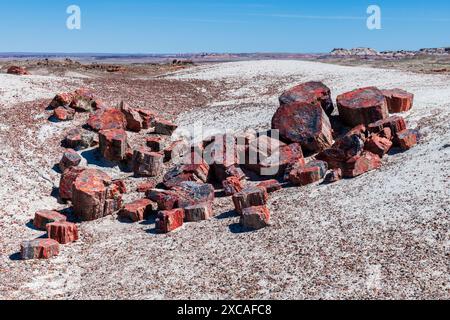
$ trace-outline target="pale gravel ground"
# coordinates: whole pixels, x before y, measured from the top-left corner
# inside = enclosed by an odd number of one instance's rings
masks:
[[[413,298],[450,298],[450,222],[449,218],[450,196],[450,146],[450,77],[412,74],[386,70],[339,66],[297,61],[259,61],[220,64],[197,68],[171,76],[186,79],[226,80],[222,101],[212,102],[209,107],[181,114],[178,119],[183,128],[189,129],[194,120],[202,119],[208,129],[242,129],[248,127],[266,128],[277,106],[277,95],[288,87],[301,81],[320,80],[332,88],[334,96],[342,92],[366,85],[404,88],[416,94],[416,106],[406,117],[410,127],[420,129],[422,140],[417,147],[407,152],[387,156],[381,169],[351,180],[345,180],[333,185],[314,185],[303,188],[290,188],[271,195],[269,204],[273,217],[273,226],[256,232],[242,233],[237,226],[238,218],[228,211],[232,209],[230,198],[218,199],[216,205],[217,219],[196,224],[188,224],[170,235],[154,235],[152,222],[140,224],[122,224],[111,217],[81,225],[81,242],[63,247],[60,256],[49,261],[20,262],[8,259],[17,249],[9,244],[0,251],[0,298],[78,298],[89,299],[102,298],[161,299],[178,298],[276,298],[281,299],[326,298]],[[49,188],[36,174],[15,179],[27,179],[22,182],[9,181],[17,172],[14,163],[7,161],[1,169],[2,180],[6,181],[0,189],[2,202],[9,210],[0,210],[3,216],[0,222],[3,231],[18,230],[17,242],[43,234],[23,226],[36,209],[55,205],[45,192]],[[40,131],[41,144],[55,132],[54,124],[46,124]],[[20,195],[9,194],[6,189],[19,183],[28,186]],[[42,174],[53,175],[49,165]],[[9,124],[1,123],[0,128],[5,131]],[[20,208],[21,212],[11,212],[15,208]]]

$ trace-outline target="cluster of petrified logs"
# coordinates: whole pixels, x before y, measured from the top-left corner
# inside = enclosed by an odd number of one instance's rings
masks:
[[[69,147],[58,164],[62,172],[59,189],[60,198],[71,203],[76,217],[82,221],[90,221],[117,213],[118,217],[136,222],[156,214],[155,229],[160,233],[170,232],[180,227],[186,222],[195,222],[209,219],[215,215],[213,205],[216,190],[220,188],[225,196],[230,196],[243,227],[255,230],[270,225],[270,213],[267,206],[268,194],[277,191],[287,184],[302,186],[321,181],[332,183],[344,178],[352,178],[381,167],[381,158],[394,147],[406,150],[417,144],[417,132],[407,129],[405,121],[401,116],[388,114],[409,111],[413,104],[413,95],[399,89],[382,91],[373,87],[360,89],[337,96],[338,116],[335,111],[330,89],[320,82],[309,82],[294,87],[281,95],[279,107],[272,119],[272,130],[265,132],[247,131],[204,138],[202,142],[175,141],[166,146],[161,136],[171,136],[176,129],[176,125],[140,108],[133,108],[124,103],[116,108],[105,107],[89,90],[81,89],[73,93],[57,95],[51,104],[58,119],[57,113],[92,112],[87,123],[90,130],[72,129],[63,142]],[[78,240],[77,224],[68,222],[65,216],[55,211],[40,211],[35,214],[34,226],[47,232],[49,238],[23,242],[21,252],[24,259],[49,257],[58,254],[58,245]],[[106,160],[124,164],[138,177],[162,177],[158,186],[150,179],[138,186],[137,192],[145,193],[145,197],[130,203],[123,204],[122,194],[127,193],[126,180],[113,181],[104,171],[79,166],[82,159],[77,151],[95,146]],[[145,147],[131,148],[126,131],[145,132]],[[248,181],[252,175],[263,181],[258,183]]]

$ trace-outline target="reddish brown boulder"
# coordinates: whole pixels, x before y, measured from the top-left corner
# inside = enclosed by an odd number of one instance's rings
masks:
[[[172,189],[180,196],[178,204],[180,208],[184,208],[191,205],[195,205],[201,203],[213,202],[215,198],[215,192],[214,188],[211,184],[192,182],[194,181],[186,181],[175,187]]]
[[[399,132],[397,132],[396,136],[396,140],[398,144],[402,150],[408,150],[410,149],[417,144],[417,133],[415,130],[407,129],[408,130],[403,130]]]
[[[93,92],[89,89],[85,88],[81,88],[74,91],[73,98],[70,104],[70,107],[79,112],[90,112],[96,109],[97,107],[97,103],[94,96]]]
[[[151,181],[147,181],[147,182],[142,183],[138,185],[136,190],[141,193],[145,193],[150,190],[156,187],[155,183]]]
[[[73,184],[72,195],[72,200],[74,212],[82,221],[90,221],[98,219],[113,213],[113,212],[119,210],[122,204],[122,196],[119,187],[111,182],[111,178],[105,173],[99,170],[93,169],[86,169],[78,175]]]
[[[334,183],[342,179],[342,170],[339,168],[331,170],[325,175],[324,182],[327,183]]]
[[[90,116],[86,124],[95,131],[105,130],[112,129],[126,129],[126,119],[121,111],[113,108],[101,108],[103,109],[98,109],[95,113]]]
[[[379,156],[375,154],[368,151],[365,151],[360,155],[352,158],[343,164],[342,169],[343,177],[348,178],[352,178],[363,174],[372,170],[377,169],[381,167],[381,160]]]
[[[381,136],[377,134],[373,134],[365,143],[365,150],[366,150],[378,155],[381,159],[385,154],[387,154],[391,148],[393,144],[389,139],[382,137]]]
[[[184,218],[185,222],[200,222],[198,221],[208,220],[213,217],[213,213],[212,204],[209,202],[205,203],[202,203],[184,208],[184,212],[185,216]]]
[[[154,119],[155,133],[158,134],[171,136],[173,133],[178,127],[177,125],[169,121],[161,119],[156,119],[155,121]]]
[[[141,109],[136,110],[138,111],[142,119],[142,128],[144,129],[148,129],[152,127],[152,124],[155,118],[155,114],[149,110]]]
[[[57,222],[62,222],[67,220],[66,216],[56,211],[44,210],[42,210],[35,213],[35,218],[34,216],[33,223],[34,227],[35,227],[40,230],[46,230],[46,225],[50,223]]]
[[[152,208],[153,202],[148,199],[140,199],[125,205],[121,211],[119,211],[119,217],[130,220],[134,222],[142,221],[152,213],[153,207]]]
[[[74,94],[72,93],[60,93],[62,94],[57,94],[50,103],[49,106],[50,108],[54,109],[60,107],[69,107],[74,97]]]
[[[146,192],[146,197],[154,202],[156,202],[159,210],[171,210],[180,207],[179,203],[182,196],[184,196],[174,191],[168,190],[155,189],[151,189]]]
[[[58,121],[68,121],[73,120],[75,115],[75,111],[72,109],[71,109],[64,107],[56,107],[58,108],[54,109],[53,118],[54,119]]]
[[[359,156],[363,152],[364,148],[364,142],[357,133],[352,135],[347,135],[337,140],[334,145],[330,148],[323,151],[316,155],[316,160],[321,160],[327,162],[329,168],[340,168],[344,162],[355,156]]]
[[[22,242],[20,247],[21,257],[23,260],[36,259],[48,259],[55,256],[59,255],[59,243],[52,239],[34,239],[36,240],[26,241]]]
[[[23,67],[16,66],[12,66],[7,69],[7,74],[20,75],[30,75],[30,73]]]
[[[276,180],[272,179],[271,180],[267,180],[260,183],[256,186],[265,189],[267,193],[272,193],[282,189],[282,185]]]
[[[83,150],[94,146],[98,144],[97,136],[95,133],[87,131],[83,131],[79,129],[71,129],[67,134],[67,135],[63,141],[63,144],[65,147],[77,150]]]
[[[328,116],[332,114],[334,107],[333,102],[331,96],[331,90],[325,85],[321,82],[307,82],[294,87],[288,90],[281,95],[279,99],[281,105],[285,105],[290,104],[294,102],[302,102],[310,104],[316,104],[320,105]]]
[[[245,228],[254,230],[258,230],[263,228],[269,226],[270,220],[270,212],[268,208],[264,205],[265,206],[255,206],[244,208],[242,214],[240,218],[240,224]]]
[[[184,140],[179,140],[171,143],[168,147],[164,149],[164,162],[167,162],[172,160],[177,161],[186,154],[187,154],[189,148],[187,144]]]
[[[73,184],[78,176],[85,170],[87,170],[85,168],[77,167],[72,167],[64,171],[61,177],[59,187],[59,195],[61,199],[61,200],[65,201],[66,200],[72,200],[72,192]]]
[[[261,206],[266,205],[268,198],[267,192],[265,188],[253,187],[248,187],[238,193],[235,193],[232,197],[233,202],[236,210],[239,214],[242,214],[244,208],[255,206]]]
[[[200,163],[196,164],[186,164],[181,167],[181,170],[185,173],[192,173],[201,180],[201,181],[206,183],[208,181],[209,175],[210,167],[206,162],[202,161]]]
[[[184,172],[180,166],[176,166],[170,170],[164,175],[163,179],[163,183],[166,188],[171,189],[175,187],[180,185],[182,182],[191,181],[202,183],[204,182],[194,173],[192,172]]]
[[[173,231],[179,228],[183,225],[184,215],[184,209],[174,209],[167,211],[160,211],[155,222],[155,228],[158,233],[168,233]]]
[[[112,182],[114,183],[113,184],[117,186],[118,189],[121,194],[126,194],[127,192],[127,188],[125,183],[124,180],[116,180]]]
[[[305,162],[300,144],[296,143],[288,145],[280,146],[279,150],[270,156],[259,163],[260,169],[258,173],[262,176],[274,176],[283,175],[287,169],[296,165],[303,166]]]
[[[62,173],[63,172],[69,168],[78,166],[81,163],[82,159],[80,155],[74,150],[73,149],[69,149],[64,152],[62,157],[59,163],[59,167]]]
[[[300,143],[303,149],[312,152],[318,152],[331,146],[333,141],[331,125],[327,116],[321,107],[315,104],[311,104],[300,102],[294,102],[294,103],[283,105],[277,110],[272,120],[272,128],[279,130],[280,137],[288,141]]]
[[[325,175],[328,170],[328,166],[327,162],[319,160],[311,160],[303,167],[307,168],[318,167],[320,168],[320,176],[321,180]]]
[[[290,172],[289,176],[289,180],[295,185],[304,186],[321,180],[321,170],[319,167],[315,166],[316,167],[307,167],[295,169]]]
[[[156,153],[145,147],[135,150],[134,149],[133,158],[133,171],[136,176],[143,176],[154,177],[158,175],[162,172],[163,166],[163,160],[164,156],[160,153]]]
[[[108,160],[113,161],[120,161],[125,160],[127,147],[128,145],[126,132],[122,129],[109,129],[99,131],[99,150],[103,157]]]
[[[244,180],[246,177],[245,173],[243,171],[239,166],[235,165],[228,167],[225,171],[225,175],[228,177],[235,177],[239,179],[240,180]]]
[[[65,221],[61,222],[57,222],[49,223],[46,227],[49,238],[55,240],[61,244],[66,244],[71,243],[79,239],[78,233],[78,229],[76,224]]]
[[[159,152],[162,151],[163,147],[163,141],[161,138],[157,137],[148,137],[146,140],[146,144],[151,150],[155,152]]]
[[[121,111],[124,115],[126,120],[126,128],[131,131],[138,132],[142,130],[143,128],[143,119],[141,115],[138,110],[131,107],[126,103],[122,101],[120,105],[120,109]]]
[[[406,123],[403,117],[395,115],[385,119],[369,124],[368,128],[369,132],[374,133],[379,133],[385,129],[386,128],[387,128],[391,129],[391,133],[395,136],[397,132],[399,132],[406,129]]]
[[[404,90],[396,88],[396,89],[387,90],[383,90],[382,92],[386,99],[388,107],[389,113],[397,113],[409,111],[413,105],[414,95]]]
[[[388,110],[386,100],[382,92],[378,89],[374,87],[368,87],[355,90],[338,96],[337,99],[337,104],[341,120],[349,126],[356,126],[362,124],[366,125],[384,119],[388,117]]]
[[[384,138],[385,138],[389,140],[392,140],[393,139],[392,130],[388,127],[384,128],[383,129],[383,130],[377,134],[381,137]]]
[[[222,183],[225,195],[227,196],[231,196],[235,194],[236,193],[241,192],[243,189],[243,187],[240,180],[238,178],[234,177],[227,177]]]

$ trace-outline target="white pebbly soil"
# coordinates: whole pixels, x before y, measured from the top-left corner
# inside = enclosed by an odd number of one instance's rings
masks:
[[[0,190],[0,298],[11,299],[43,298],[72,299],[164,299],[182,298],[203,299],[232,298],[263,299],[353,299],[362,298],[415,299],[450,299],[450,76],[424,75],[387,70],[330,65],[312,62],[288,61],[251,61],[218,64],[199,67],[173,74],[169,77],[187,80],[200,79],[225,82],[222,98],[208,106],[179,114],[177,122],[182,129],[191,130],[194,122],[201,120],[208,130],[225,129],[268,128],[272,116],[277,107],[277,98],[284,89],[304,81],[321,80],[331,88],[334,95],[359,87],[376,85],[382,88],[400,87],[416,94],[414,109],[405,115],[409,127],[420,130],[421,139],[418,146],[404,153],[393,153],[383,159],[383,167],[360,177],[330,185],[312,185],[301,188],[288,188],[270,195],[269,205],[272,215],[272,226],[256,232],[242,232],[232,209],[231,198],[216,199],[216,218],[197,224],[187,224],[176,232],[166,235],[155,235],[153,221],[134,224],[120,223],[113,217],[81,224],[79,242],[61,247],[60,257],[46,261],[18,261],[16,254],[20,241],[44,235],[25,226],[36,210],[58,208],[55,199],[49,196],[53,182],[57,182],[59,176],[50,168],[60,155],[29,154],[19,145],[1,149]],[[29,89],[44,77],[18,79],[0,74],[0,102],[10,102],[14,99],[48,98],[61,89],[59,80],[54,78],[51,93],[44,89]],[[63,128],[38,117],[38,145],[44,145]],[[5,139],[2,133],[12,129],[13,124],[0,118],[0,139]],[[24,162],[14,162],[10,155],[21,151]]]

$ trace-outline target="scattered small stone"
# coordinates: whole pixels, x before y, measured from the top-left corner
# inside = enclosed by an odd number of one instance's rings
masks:
[[[68,148],[71,148],[75,150],[82,150],[98,145],[97,135],[92,132],[83,131],[78,129],[71,129],[63,141],[63,145]]]
[[[81,88],[74,91],[73,98],[70,104],[70,107],[78,112],[90,112],[96,109],[97,105],[93,92],[89,89],[85,88]]]
[[[61,244],[66,244],[71,243],[79,239],[78,233],[78,229],[76,224],[65,221],[60,222],[55,222],[47,224],[46,228],[49,238],[55,240]]]
[[[48,259],[55,256],[59,255],[59,243],[52,239],[34,239],[36,240],[26,241],[22,242],[20,247],[21,257],[23,260],[38,259]]]
[[[202,203],[184,208],[185,218],[184,217],[185,222],[197,222],[210,219],[213,217],[213,213],[212,204],[209,202],[205,202],[207,203]]]
[[[253,187],[247,187],[240,192],[233,195],[232,198],[236,211],[240,214],[242,214],[244,208],[255,206],[261,206],[266,205],[268,198],[268,194],[265,188]]]
[[[227,177],[222,183],[225,195],[227,196],[231,196],[235,194],[236,193],[241,192],[243,189],[243,187],[240,180],[236,177]]]
[[[397,133],[396,136],[396,140],[401,149],[405,151],[410,149],[417,144],[417,133],[416,131],[411,129],[406,129],[408,130],[403,130]]]
[[[73,93],[60,93],[62,94],[57,94],[50,103],[48,108],[55,109],[59,107],[69,107],[73,99],[74,95]]]
[[[290,180],[292,184],[296,185],[303,186],[314,183],[315,182],[320,181],[321,177],[321,168],[316,166],[314,167],[305,167],[292,170],[289,175],[289,180]]]
[[[245,228],[254,230],[258,230],[269,226],[270,218],[270,212],[268,208],[264,205],[262,206],[255,206],[244,208],[242,214],[240,218],[240,224]]]
[[[147,218],[152,212],[153,208],[153,202],[148,199],[140,199],[125,205],[121,211],[119,211],[119,217],[130,220],[134,222],[138,222],[143,220]]]
[[[339,168],[331,170],[325,175],[324,182],[327,183],[334,183],[342,179],[342,170]]]
[[[305,165],[305,168],[319,167],[320,169],[320,176],[321,180],[325,175],[328,170],[328,166],[327,162],[319,160],[312,160]]]
[[[274,179],[270,179],[272,180],[267,180],[262,182],[257,185],[257,187],[263,188],[265,189],[267,193],[272,193],[282,189],[282,185],[276,180]]]
[[[58,121],[69,121],[74,119],[75,114],[75,110],[64,107],[56,107],[58,108],[54,109],[53,118]]]
[[[35,227],[40,230],[46,230],[46,225],[50,223],[57,222],[62,222],[67,220],[66,216],[56,211],[46,210],[42,210],[35,213],[35,218],[34,216],[33,223],[34,227]]]
[[[73,149],[69,149],[64,152],[62,157],[59,163],[59,167],[62,173],[63,172],[67,169],[78,166],[81,163],[82,159],[80,155],[74,150]]]
[[[133,151],[133,171],[136,176],[140,176],[153,177],[158,176],[162,172],[163,166],[163,160],[164,156],[160,153],[156,153],[145,147]]]
[[[172,210],[164,211],[160,211],[157,216],[157,218],[155,222],[155,226],[156,232],[161,233],[168,233],[173,231],[183,226],[184,216],[184,209],[174,209]]]

